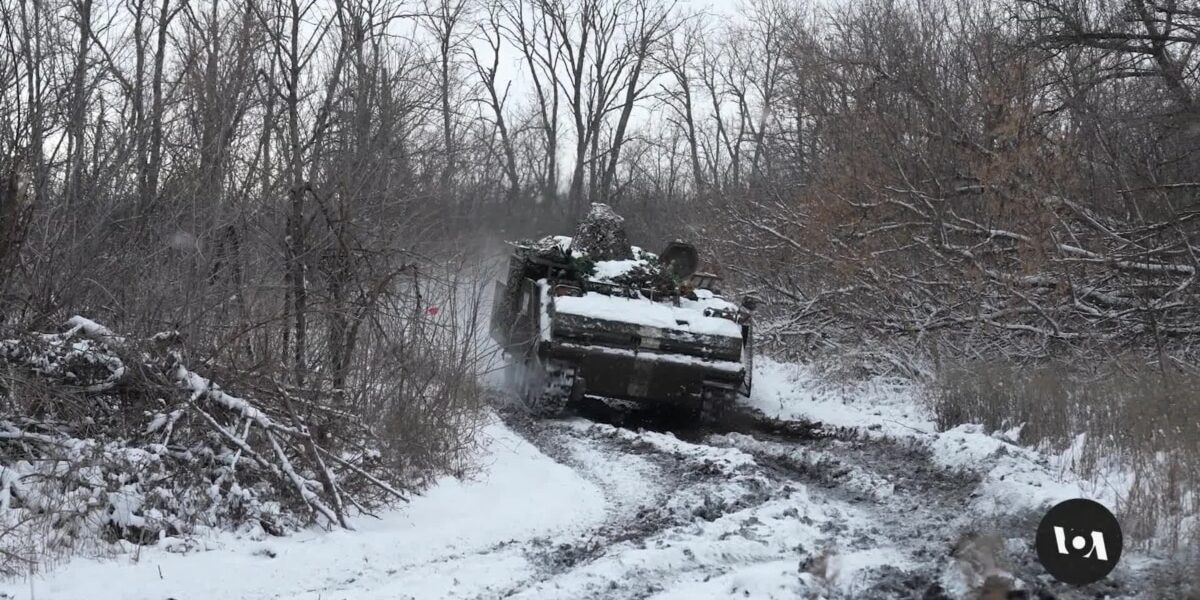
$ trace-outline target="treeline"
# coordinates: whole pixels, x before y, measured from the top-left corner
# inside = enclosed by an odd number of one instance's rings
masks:
[[[909,349],[934,360],[1009,358],[1025,362],[1072,356],[1145,359],[1166,369],[1194,367],[1197,332],[1196,259],[1200,116],[1196,103],[1200,6],[1193,2],[1089,1],[858,3],[811,19],[785,18],[780,63],[757,88],[774,92],[763,105],[761,166],[742,197],[723,189],[712,203],[723,209],[730,255],[760,257],[740,264],[747,281],[763,288],[781,306],[779,334],[812,350],[850,350],[902,340],[908,348],[882,358],[905,371]]]
[[[343,405],[379,407],[381,364],[399,373],[416,394],[458,394],[444,378],[469,369],[472,328],[440,305],[474,306],[481,290],[465,284],[457,257],[485,240],[558,231],[591,202],[612,203],[647,244],[682,236],[701,242],[730,286],[762,294],[764,343],[798,355],[863,353],[873,370],[922,375],[930,364],[1000,356],[1026,363],[1067,356],[1129,360],[1161,370],[1193,368],[1197,335],[1196,261],[1200,4],[1185,0],[933,0],[809,4],[786,0],[752,0],[729,15],[664,0],[253,0],[1,0],[0,13],[0,153],[7,158],[0,193],[0,294],[6,324],[47,331],[78,312],[134,336],[178,330],[194,354],[233,373],[259,373]]]
[[[331,502],[341,484],[323,482],[307,465],[343,459],[400,489],[416,489],[469,458],[480,416],[479,281],[455,234],[480,201],[473,194],[491,187],[454,166],[473,162],[481,125],[455,128],[443,139],[440,92],[457,85],[420,44],[397,35],[397,18],[428,25],[431,17],[388,2],[4,1],[0,3],[0,144],[4,158],[0,195],[0,333],[15,349],[0,360],[0,429],[11,433],[0,446],[0,465],[40,456],[45,435],[85,437],[118,447],[135,447],[161,433],[142,427],[179,393],[144,368],[125,369],[101,398],[86,386],[46,380],[44,368],[13,358],[35,354],[37,333],[61,331],[72,314],[96,319],[129,341],[133,365],[141,348],[175,339],[169,356],[215,382],[276,422],[288,421],[291,441],[272,440],[242,415],[215,414],[213,422],[200,422],[196,397],[183,397],[183,426],[220,433],[237,449],[229,455],[192,446],[169,449],[232,460],[243,485],[288,486]],[[246,473],[237,464],[239,456],[278,456],[281,467]],[[231,476],[207,483],[238,489]],[[306,465],[296,476],[286,464]]]
[[[681,235],[706,241],[729,279],[767,295],[781,323],[774,333],[816,352],[866,338],[936,339],[943,352],[968,355],[993,351],[1036,358],[1065,347],[1183,357],[1195,338],[1194,251],[1198,131],[1196,46],[1200,4],[1175,0],[858,2],[840,6],[757,0],[721,15],[662,0],[424,0],[420,3],[368,0],[223,2],[13,0],[2,4],[0,135],[12,163],[4,208],[7,247],[3,254],[7,314],[38,318],[84,308],[159,326],[223,330],[226,341],[272,322],[273,340],[254,352],[286,358],[299,379],[322,344],[334,371],[344,370],[355,325],[426,258],[482,224],[516,236],[563,224],[595,200],[614,204],[651,241]]]

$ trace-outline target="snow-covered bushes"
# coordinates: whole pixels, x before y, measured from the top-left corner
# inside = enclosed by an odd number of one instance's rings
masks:
[[[172,334],[141,340],[120,337],[95,322],[75,316],[64,333],[23,335],[0,341],[0,575],[32,569],[49,556],[108,541],[124,540],[141,545],[210,528],[237,529],[252,535],[279,534],[303,525],[347,526],[346,515],[391,500],[402,500],[448,452],[436,444],[417,457],[411,446],[397,448],[395,440],[380,440],[379,433],[391,430],[398,417],[393,407],[379,406],[370,419],[333,410],[316,397],[264,380],[239,382],[238,391],[229,390],[189,368]],[[428,408],[447,405],[447,398],[469,405],[463,390],[446,390],[452,374],[444,369],[427,373],[420,388],[410,387],[400,399]],[[413,437],[409,445],[430,442],[429,435]],[[434,412],[443,419],[459,413],[448,410]]]
[[[940,428],[948,429],[964,423],[980,423],[988,431],[1008,431],[1024,445],[1039,447],[1053,454],[1070,452],[1072,470],[1092,480],[1103,481],[1117,491],[1121,504],[1116,507],[1128,537],[1139,543],[1200,547],[1200,376],[1182,370],[1151,367],[1135,361],[1106,361],[1086,368],[1058,362],[1024,367],[1001,360],[969,362],[941,370],[932,384],[930,399]],[[1113,472],[1126,473],[1128,477],[1112,477]]]

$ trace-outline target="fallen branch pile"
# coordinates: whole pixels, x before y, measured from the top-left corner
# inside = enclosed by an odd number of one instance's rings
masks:
[[[143,341],[126,339],[85,318],[73,317],[66,332],[0,340],[0,538],[13,540],[41,535],[47,549],[70,545],[89,534],[112,541],[119,539],[144,544],[210,527],[276,535],[309,523],[349,528],[347,514],[406,497],[395,477],[383,468],[368,426],[338,421],[340,437],[320,439],[310,432],[332,418],[352,419],[333,410],[318,410],[280,385],[255,386],[255,399],[231,393],[186,366],[169,333]],[[0,543],[0,571],[21,569],[10,560],[19,552]]]

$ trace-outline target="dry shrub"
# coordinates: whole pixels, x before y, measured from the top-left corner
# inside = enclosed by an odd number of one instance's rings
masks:
[[[1162,544],[1173,549],[1200,542],[1200,375],[1176,370],[1164,370],[1135,361],[1116,359],[1087,369],[1057,361],[1028,367],[1000,361],[961,363],[938,372],[931,395],[932,406],[942,430],[963,423],[981,423],[990,430],[1003,430],[1021,426],[1020,442],[1059,452],[1075,443],[1078,451],[1073,468],[1084,477],[1100,476],[1104,469],[1116,466],[1134,478],[1117,506],[1128,538],[1151,546]]]
[[[479,341],[486,335],[485,304],[491,289],[481,267],[460,256],[442,267],[437,274],[427,272],[419,300],[391,306],[381,312],[379,338],[367,342],[372,351],[362,353],[356,386],[368,400],[357,411],[365,421],[378,423],[381,448],[385,460],[393,461],[391,467],[418,476],[424,484],[443,473],[464,474],[470,467],[483,419],[483,399],[479,376],[486,369],[489,356]],[[414,305],[421,318],[411,316]]]
[[[29,572],[76,553],[94,554],[167,540],[172,547],[207,529],[235,530],[252,536],[277,535],[310,523],[347,527],[346,518],[418,492],[444,473],[463,474],[470,465],[483,415],[478,384],[481,288],[460,264],[433,268],[412,282],[420,290],[381,302],[364,323],[349,378],[336,380],[317,365],[302,386],[287,383],[287,369],[276,363],[245,369],[190,356],[178,334],[158,335],[145,339],[118,336],[90,320],[75,317],[65,333],[0,335],[0,575]]]

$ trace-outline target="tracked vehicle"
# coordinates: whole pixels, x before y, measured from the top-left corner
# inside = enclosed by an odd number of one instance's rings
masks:
[[[741,393],[749,394],[752,356],[752,301],[736,305],[722,298],[716,288],[720,278],[697,271],[698,257],[694,246],[675,241],[659,256],[625,244],[623,231],[613,234],[621,220],[604,205],[595,205],[575,237],[556,236],[515,244],[505,279],[497,282],[490,334],[506,352],[510,384],[535,415],[560,415],[570,403],[591,395],[630,408],[634,405],[680,412],[684,415],[715,417]]]

